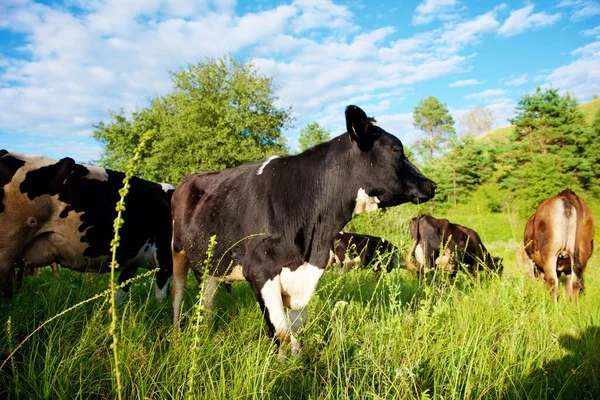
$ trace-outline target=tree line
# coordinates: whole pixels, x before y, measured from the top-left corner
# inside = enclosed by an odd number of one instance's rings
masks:
[[[566,187],[600,194],[600,107],[589,125],[573,97],[554,88],[538,89],[520,98],[512,122],[512,133],[506,138],[486,140],[481,136],[492,128],[493,120],[492,112],[484,107],[475,107],[464,114],[460,121],[464,131],[457,135],[455,122],[445,105],[434,96],[425,97],[414,107],[413,124],[423,135],[408,150],[426,175],[434,177],[438,185],[438,192],[432,206],[441,210],[469,202],[477,190],[491,212],[501,212],[506,204],[518,204],[521,212],[528,213],[542,199],[555,194]],[[289,152],[281,131],[290,127],[294,120],[291,108],[278,107],[273,78],[260,75],[251,63],[241,63],[230,57],[208,59],[171,73],[174,89],[169,93],[151,98],[150,105],[126,115],[124,111],[112,111],[108,122],[100,122],[94,126],[93,136],[105,145],[99,164],[121,171],[144,133],[152,130],[153,134],[139,167],[138,175],[151,180],[176,184],[190,172],[228,168],[274,155]],[[299,138],[300,152],[330,138],[331,133],[314,121],[302,128]]]

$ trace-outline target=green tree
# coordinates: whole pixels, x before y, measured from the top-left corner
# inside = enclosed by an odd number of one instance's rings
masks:
[[[195,171],[222,169],[261,159],[269,155],[286,153],[286,149],[281,131],[291,123],[291,110],[276,108],[273,79],[259,74],[251,63],[241,63],[229,57],[218,59],[209,59],[171,73],[174,88],[172,92],[153,99],[149,107],[133,112],[131,118],[127,118],[123,111],[111,114],[109,123],[101,122],[95,126],[93,136],[105,145],[100,164],[111,168],[122,169],[143,133],[149,129],[154,129],[156,133],[148,151],[140,164],[139,174],[148,179],[176,184],[186,175]]]
[[[326,141],[330,139],[330,131],[324,128],[317,123],[319,122],[314,122],[308,124],[301,130],[298,141],[299,141],[300,151],[304,151],[309,148]]]
[[[516,110],[516,117],[510,120],[514,127],[513,141],[527,141],[530,154],[540,150],[543,154],[560,148],[571,147],[577,143],[577,136],[581,135],[584,127],[584,116],[579,109],[576,100],[568,94],[560,95],[557,89],[547,89],[543,91],[539,86],[533,94],[526,94],[519,100]]]
[[[418,129],[424,132],[426,136],[415,144],[415,149],[428,161],[433,160],[435,152],[441,150],[444,143],[447,139],[455,134],[454,121],[449,113],[446,105],[440,103],[438,99],[434,96],[430,96],[421,100],[414,110],[413,116],[414,120],[413,125]]]

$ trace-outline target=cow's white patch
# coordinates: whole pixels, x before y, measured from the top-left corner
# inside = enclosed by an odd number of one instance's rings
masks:
[[[84,176],[81,178],[90,180],[91,179],[101,181],[108,181],[109,178],[106,169],[98,166],[92,166],[86,165],[84,166],[88,169],[88,173]]]
[[[425,260],[423,248],[420,242],[417,246],[416,245],[414,256],[415,254],[415,258],[420,267],[423,268],[425,264]]]
[[[161,290],[160,287],[159,289],[157,281],[155,284],[155,298],[160,302],[164,301],[167,298],[168,294],[168,290],[172,279],[172,275],[171,278],[170,276]]]
[[[158,183],[161,185],[162,189],[165,193],[167,193],[172,190],[173,190],[174,192],[175,188],[173,185],[166,183]]]
[[[276,337],[283,341],[287,335],[289,330],[289,324],[284,312],[281,291],[281,282],[280,275],[279,275],[267,281],[261,289],[260,293],[265,307],[268,311],[269,315],[269,319],[274,328]]]
[[[236,281],[244,281],[246,280],[243,274],[243,270],[241,265],[237,265],[233,267],[233,268],[223,279],[226,283],[230,283]]]
[[[135,258],[138,259],[149,267],[148,269],[154,269],[159,267],[157,256],[157,248],[155,243],[151,243],[149,238],[144,245],[140,249],[137,254]]]
[[[324,270],[306,262],[294,271],[288,268],[283,268],[281,274],[281,290],[284,300],[284,304],[293,310],[300,310],[307,305],[315,290],[321,276],[323,275]]]
[[[257,172],[257,175],[261,175],[262,174],[265,167],[273,160],[277,158],[279,158],[279,156],[275,155],[267,158],[260,166]]]
[[[357,193],[356,204],[353,212],[353,216],[355,216],[363,213],[368,212],[374,211],[378,209],[378,204],[381,201],[375,196],[369,196],[363,188],[360,188]]]

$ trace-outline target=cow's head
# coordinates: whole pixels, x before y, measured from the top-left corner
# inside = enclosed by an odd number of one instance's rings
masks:
[[[434,197],[436,184],[427,178],[407,159],[401,141],[378,126],[373,118],[368,118],[364,111],[357,106],[351,105],[345,109],[347,132],[359,152],[358,173],[362,175],[360,181],[366,183],[364,189],[368,196],[375,197],[379,200],[379,207],[392,206],[408,202],[419,203],[425,202]]]

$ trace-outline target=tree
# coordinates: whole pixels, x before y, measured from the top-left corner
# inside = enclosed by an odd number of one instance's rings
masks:
[[[572,150],[571,148],[577,141],[577,137],[584,128],[584,117],[578,107],[576,100],[568,94],[561,96],[557,89],[547,89],[543,91],[538,87],[534,94],[526,94],[519,100],[516,110],[517,115],[509,121],[515,126],[513,140],[520,141],[527,141],[529,146],[529,152],[541,151],[543,153],[559,148]]]
[[[465,127],[467,132],[476,136],[482,135],[484,133],[490,130],[493,124],[494,120],[493,114],[491,110],[485,107],[481,106],[476,107],[471,109],[466,113],[463,116],[460,121],[461,125]]]
[[[325,129],[318,124],[318,122],[314,122],[308,124],[301,130],[298,141],[299,141],[300,151],[304,151],[309,148],[326,141],[330,139],[330,131]]]
[[[416,128],[425,132],[427,136],[416,145],[418,151],[421,147],[421,152],[427,154],[422,148],[428,148],[428,160],[431,161],[434,157],[435,151],[441,150],[443,144],[447,139],[455,134],[454,121],[449,113],[445,104],[441,104],[435,96],[430,96],[421,100],[419,104],[415,107],[413,115],[414,120],[413,124]]]
[[[171,73],[174,88],[172,92],[153,99],[149,107],[133,112],[130,119],[123,112],[111,113],[109,123],[101,122],[95,126],[93,136],[106,145],[100,161],[103,166],[122,170],[143,133],[153,128],[156,134],[140,164],[139,175],[150,180],[168,182],[176,184],[186,175],[195,171],[222,169],[261,159],[269,155],[285,153],[286,147],[280,132],[292,122],[290,109],[280,109],[275,106],[273,78],[259,75],[251,63],[243,64],[230,57],[218,59],[209,59]]]

